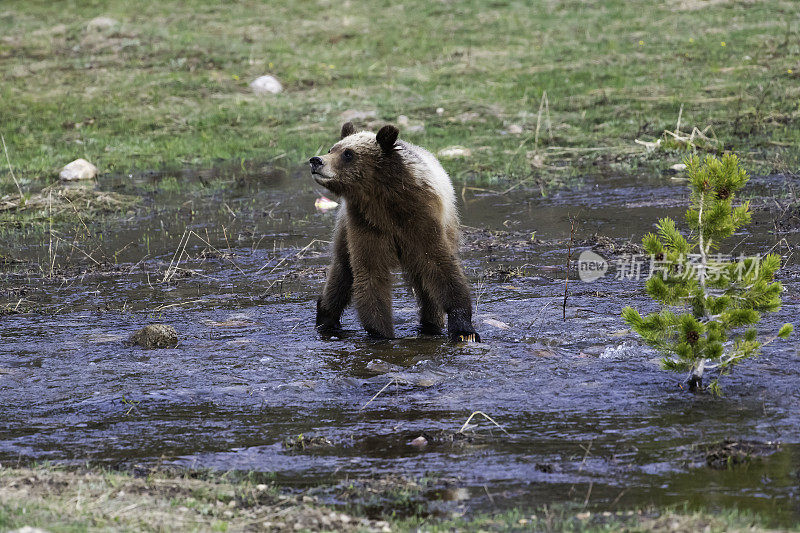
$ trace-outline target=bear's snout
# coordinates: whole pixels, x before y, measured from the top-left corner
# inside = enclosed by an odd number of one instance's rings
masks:
[[[312,172],[316,172],[319,168],[323,166],[324,164],[323,160],[319,157],[315,156],[315,157],[310,158],[309,163],[311,166]]]

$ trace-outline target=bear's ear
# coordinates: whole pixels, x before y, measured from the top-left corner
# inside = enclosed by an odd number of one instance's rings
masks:
[[[386,125],[380,129],[376,136],[376,140],[384,152],[390,152],[394,150],[394,146],[399,134],[399,130],[393,125]]]
[[[355,126],[351,123],[353,122],[347,122],[342,125],[341,132],[341,139],[343,139],[355,133],[356,131]]]

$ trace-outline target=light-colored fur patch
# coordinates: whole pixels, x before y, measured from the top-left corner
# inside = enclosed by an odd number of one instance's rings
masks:
[[[415,178],[432,189],[442,203],[442,224],[458,227],[455,193],[450,178],[435,156],[424,148],[399,140],[401,156]]]
[[[350,148],[357,152],[355,153],[370,151],[374,152],[379,150],[376,139],[376,134],[366,131],[361,131],[352,134],[339,141],[336,145],[346,148]]]

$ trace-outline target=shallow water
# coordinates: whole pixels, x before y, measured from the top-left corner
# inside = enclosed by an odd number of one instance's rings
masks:
[[[434,478],[434,486],[466,487],[469,499],[449,504],[474,509],[569,502],[599,509],[671,503],[760,510],[784,524],[800,519],[800,363],[796,339],[767,346],[761,358],[747,362],[724,380],[724,399],[690,395],[679,388],[683,376],[660,370],[657,356],[626,329],[618,314],[624,305],[653,309],[640,281],[614,279],[613,271],[592,284],[570,281],[566,320],[562,320],[563,276],[571,215],[581,222],[575,238],[579,252],[590,247],[584,241],[596,232],[620,242],[640,239],[661,216],[682,217],[685,185],[663,176],[586,178],[581,186],[542,197],[538,191],[517,190],[505,195],[464,193],[461,210],[466,229],[464,263],[472,279],[477,306],[475,321],[485,343],[454,346],[437,337],[417,337],[413,296],[398,282],[394,302],[397,341],[369,341],[349,309],[343,322],[353,333],[344,339],[322,339],[314,330],[314,301],[322,286],[333,214],[316,213],[313,202],[320,192],[303,172],[265,172],[255,169],[204,175],[179,174],[175,186],[163,187],[167,175],[116,177],[103,187],[144,196],[146,214],[107,224],[98,232],[58,249],[54,262],[45,237],[33,233],[1,244],[0,252],[30,262],[2,267],[1,303],[21,301],[31,312],[0,317],[0,463],[34,460],[88,461],[115,466],[162,464],[275,472],[282,481],[302,485],[382,474]],[[776,453],[724,472],[709,469],[696,445],[726,439],[782,443]],[[773,235],[770,212],[757,212],[750,232],[735,237],[736,251],[762,252],[784,238],[783,254],[796,250],[797,234]],[[182,341],[176,349],[145,350],[124,344],[129,333],[153,321],[172,324]],[[800,268],[792,255],[780,275],[786,287],[783,309],[763,322],[765,332],[797,316]],[[755,180],[748,190],[763,197],[784,191],[791,178],[777,176]],[[282,441],[300,434],[326,437],[333,445],[303,450],[286,449]],[[489,414],[505,431],[478,417],[465,440],[451,440],[473,410]],[[420,450],[408,443],[424,434],[430,443]]]

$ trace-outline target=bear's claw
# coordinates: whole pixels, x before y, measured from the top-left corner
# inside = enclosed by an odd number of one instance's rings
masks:
[[[481,341],[480,335],[476,332],[470,333],[459,333],[453,336],[453,342],[465,342],[469,343],[471,342],[480,343]]]

